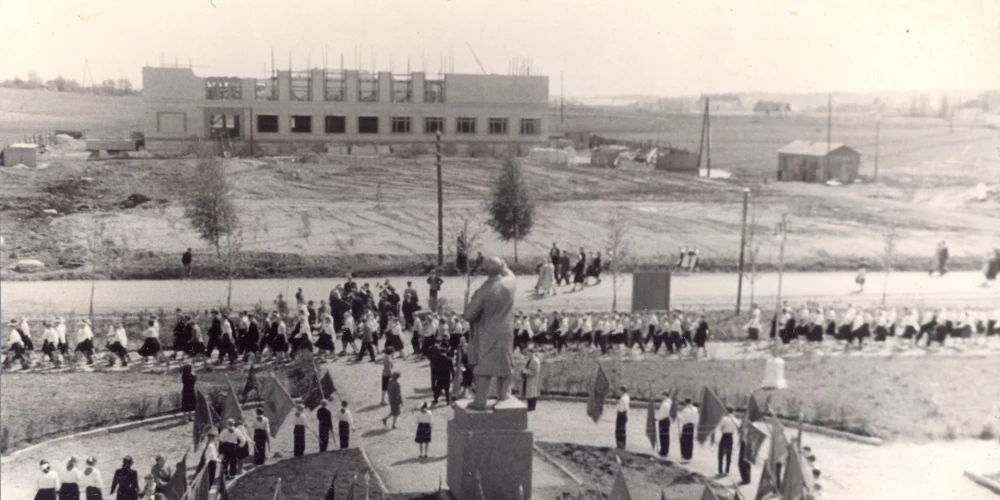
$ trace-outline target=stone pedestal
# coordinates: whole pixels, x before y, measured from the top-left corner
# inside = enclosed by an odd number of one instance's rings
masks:
[[[526,500],[532,498],[532,478],[533,434],[527,430],[527,408],[525,404],[511,396],[507,401],[501,403],[491,400],[486,411],[467,410],[470,400],[462,400],[453,404],[454,418],[448,422],[447,484],[451,492],[459,499],[479,499],[477,471],[481,477],[482,489],[487,500],[518,500],[520,487]]]
[[[785,361],[779,357],[773,357],[768,359],[766,363],[764,381],[762,385],[762,389],[785,389],[787,386],[787,381],[785,377]]]

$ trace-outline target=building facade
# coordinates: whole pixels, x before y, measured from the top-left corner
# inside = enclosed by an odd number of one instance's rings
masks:
[[[434,78],[420,72],[405,75],[334,70],[278,71],[272,79],[199,77],[189,68],[143,67],[143,97],[146,109],[143,127],[148,151],[167,154],[182,154],[201,143],[211,143],[232,151],[274,154],[327,151],[360,146],[404,146],[434,143],[440,130],[443,142],[462,147],[546,144],[548,136],[548,76],[528,76],[447,74]]]
[[[833,180],[843,183],[850,183],[859,178],[859,171],[861,154],[855,150],[841,143],[831,143],[807,141],[794,141],[778,150],[778,167],[777,180],[782,181],[799,181],[803,182],[822,183]]]

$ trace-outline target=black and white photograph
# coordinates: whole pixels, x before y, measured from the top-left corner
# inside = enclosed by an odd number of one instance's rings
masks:
[[[0,496],[5,500],[991,500],[1000,495],[1000,0],[376,0],[365,2],[306,0],[0,0]]]

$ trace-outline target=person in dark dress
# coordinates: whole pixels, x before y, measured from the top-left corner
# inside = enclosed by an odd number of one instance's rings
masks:
[[[418,444],[420,452],[420,458],[428,458],[429,445],[432,439],[432,415],[428,403],[424,402],[421,407],[418,416],[418,424],[416,432],[415,441]]]
[[[561,253],[556,266],[556,285],[564,284],[569,285],[571,282],[571,275],[570,271],[571,267],[570,259],[568,251],[563,250]]]
[[[348,409],[348,401],[342,401],[341,403],[342,407],[338,413],[338,429],[340,445],[340,449],[347,449],[349,446],[350,433],[354,428],[353,418],[351,413]]]
[[[252,354],[258,363],[260,360],[259,348],[260,344],[261,332],[260,326],[255,315],[249,315],[249,325],[243,339],[243,359],[244,363],[248,362],[251,354]]]
[[[195,385],[198,377],[192,373],[192,366],[189,364],[183,367],[181,380],[182,384],[181,403],[181,408],[190,422],[191,418],[196,408],[196,396]]]
[[[116,500],[138,500],[140,488],[136,471],[132,469],[133,461],[130,455],[123,458],[123,464],[121,468],[115,471],[110,491],[111,494],[115,494],[117,489]]]
[[[222,334],[222,320],[217,310],[211,310],[211,325],[207,334],[208,340],[206,348],[206,354],[207,358],[211,358],[214,350],[220,347],[220,341]]]
[[[184,268],[185,274],[185,278],[190,277],[191,275],[192,262],[193,258],[192,253],[192,249],[188,248],[182,256],[182,264]]]
[[[382,419],[383,426],[387,426],[388,419],[391,417],[393,422],[392,429],[396,429],[397,420],[401,412],[401,406],[403,402],[399,380],[401,376],[401,372],[393,372],[388,383],[387,391],[390,410],[389,414]]]
[[[703,314],[699,318],[697,329],[694,336],[694,342],[695,346],[694,355],[696,358],[699,350],[703,351],[706,357],[709,355],[706,347],[707,340],[710,334],[709,326]]]
[[[252,436],[254,443],[254,465],[262,465],[266,462],[267,449],[270,443],[270,427],[269,420],[264,415],[264,411],[261,407],[256,410],[256,417],[251,424]]]
[[[432,388],[433,394],[433,400],[432,405],[436,405],[443,391],[446,405],[451,403],[451,394],[452,376],[454,372],[454,364],[450,357],[444,352],[448,349],[443,345],[435,351],[438,353],[432,358],[431,369],[435,371],[434,380],[434,384]]]
[[[585,267],[586,263],[585,258],[582,253],[574,265],[573,270],[573,285],[570,291],[576,291],[578,284],[581,290],[585,287]]]
[[[188,327],[188,319],[182,313],[180,309],[176,309],[177,321],[173,330],[173,343],[174,359],[178,359],[187,351],[187,347],[190,340],[190,330]]]

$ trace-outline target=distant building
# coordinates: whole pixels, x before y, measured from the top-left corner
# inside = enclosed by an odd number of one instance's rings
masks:
[[[861,154],[855,150],[841,143],[830,143],[828,148],[827,142],[794,141],[778,150],[778,172],[777,177],[779,181],[824,182],[831,180],[847,183],[855,181],[859,175],[860,160]]]
[[[792,110],[790,104],[784,102],[759,100],[755,105],[753,110],[755,114],[762,114],[766,116],[773,115],[784,116]]]
[[[738,94],[707,94],[701,96],[696,105],[696,110],[704,110],[706,98],[709,100],[709,110],[734,111],[743,110],[743,104]]]
[[[357,147],[385,149],[393,145],[434,144],[436,132],[441,131],[443,141],[461,148],[545,145],[548,141],[549,79],[544,76],[447,74],[433,77],[420,71],[404,75],[387,72],[372,73],[353,70],[328,70],[278,71],[270,78],[197,77],[190,68],[143,67],[143,98],[146,108],[143,126],[148,151],[183,154],[204,140],[236,153],[251,150],[268,154],[285,154]]]

